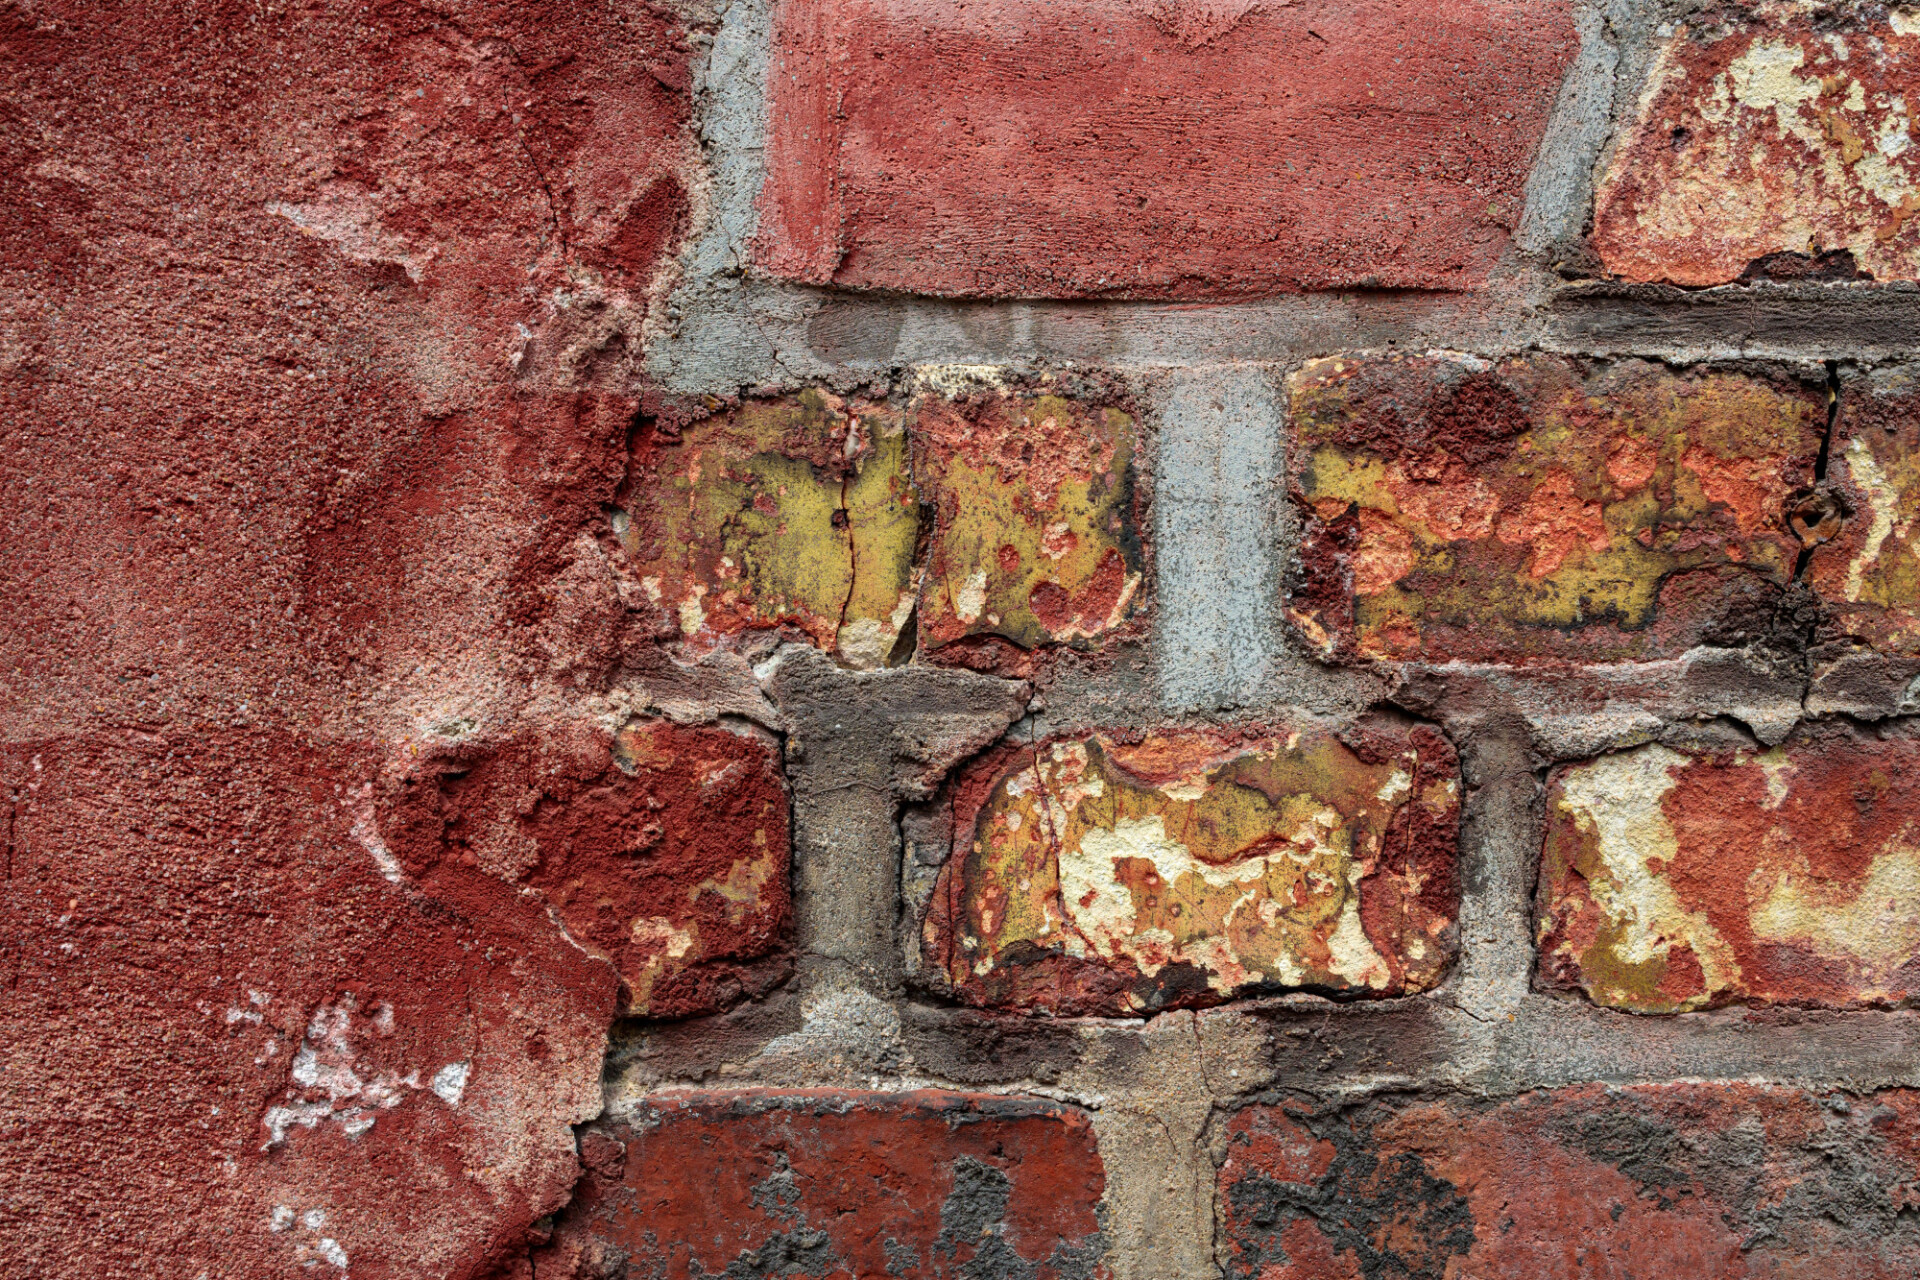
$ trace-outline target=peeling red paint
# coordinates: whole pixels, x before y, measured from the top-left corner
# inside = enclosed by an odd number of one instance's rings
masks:
[[[1310,363],[1291,378],[1291,495],[1305,528],[1287,615],[1311,644],[1328,658],[1536,664],[1671,657],[1704,642],[1735,643],[1769,628],[1776,603],[1793,576],[1799,543],[1786,521],[1791,499],[1811,484],[1827,416],[1820,387],[1707,367],[1680,374],[1632,360],[1588,373],[1560,357],[1527,356],[1491,363],[1467,356],[1339,356]]]
[[[970,1002],[1076,1013],[1122,1014],[1211,1003],[1258,991],[1308,986],[1364,995],[1394,995],[1433,986],[1453,955],[1459,886],[1455,848],[1459,798],[1454,755],[1437,732],[1380,723],[1336,733],[1322,726],[1252,729],[1237,737],[1178,731],[1065,739],[1001,748],[961,777],[952,799],[954,842],[923,926],[924,953],[961,997]]]
[[[540,901],[450,859],[394,882],[383,873],[374,793],[394,745],[462,720],[507,721],[532,686],[602,682],[627,638],[627,613],[593,537],[624,470],[640,334],[695,214],[686,31],[663,11],[533,3],[310,5],[242,13],[228,5],[44,1],[0,14],[0,409],[0,732],[8,869],[0,1171],[9,1272],[25,1275],[479,1277],[525,1247],[531,1226],[564,1202],[576,1173],[571,1126],[593,1114],[619,975],[571,944]]]
[[[1598,189],[1592,240],[1609,274],[1693,286],[1724,284],[1749,273],[1861,272],[1879,280],[1913,279],[1920,270],[1920,153],[1910,150],[1910,104],[1920,99],[1920,30],[1903,9],[1861,4],[1820,7],[1779,4],[1708,12],[1682,27],[1659,53],[1633,128],[1622,141]]]
[[[1920,1098],[1908,1090],[1827,1099],[1797,1089],[1737,1084],[1612,1087],[1591,1085],[1497,1100],[1408,1098],[1332,1108],[1302,1100],[1244,1107],[1228,1121],[1219,1178],[1224,1262],[1230,1280],[1329,1280],[1333,1278],[1524,1276],[1544,1280],[1666,1275],[1736,1280],[1815,1275],[1843,1280],[1897,1280],[1920,1268],[1920,1234],[1907,1207],[1920,1189]]]
[[[1920,741],[1904,735],[1827,726],[1805,729],[1774,751],[1679,751],[1656,745],[1556,769],[1549,784],[1538,924],[1542,984],[1579,991],[1606,1005],[1656,1014],[1741,1001],[1849,1007],[1906,1003],[1920,988]]]
[[[551,1246],[535,1255],[537,1274],[590,1280],[626,1271],[676,1280],[723,1274],[837,1277],[1018,1275],[1040,1280],[1105,1280],[1104,1242],[1097,1210],[1106,1181],[1088,1115],[1077,1108],[1032,1099],[922,1091],[889,1094],[842,1091],[667,1091],[647,1097],[625,1121],[599,1125],[582,1138],[591,1168]]]
[[[1190,0],[1148,6],[1120,0],[912,0],[785,0],[777,6],[769,83],[771,132],[756,259],[773,274],[810,283],[964,296],[1219,298],[1342,287],[1463,288],[1480,284],[1519,222],[1527,172],[1576,38],[1568,6],[1495,0],[1437,0],[1414,9],[1381,0],[1315,0],[1307,4],[1218,6]]]

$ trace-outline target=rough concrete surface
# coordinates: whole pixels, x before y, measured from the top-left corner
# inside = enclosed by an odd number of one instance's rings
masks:
[[[1920,401],[1911,183],[1919,12],[1895,5],[1606,0],[1076,0],[1076,4],[719,0],[309,5],[3,0],[0,57],[0,1246],[8,1275],[632,1280],[653,1275],[1165,1280],[1913,1274],[1920,922]]]

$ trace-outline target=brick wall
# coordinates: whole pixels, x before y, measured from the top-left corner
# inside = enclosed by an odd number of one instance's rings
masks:
[[[930,1276],[972,1280],[1441,1280],[1663,1276],[1885,1278],[1920,1274],[1920,712],[1920,11],[1889,5],[1610,0],[405,0],[373,5],[0,3],[0,811],[0,1245],[9,1275],[511,1280]]]

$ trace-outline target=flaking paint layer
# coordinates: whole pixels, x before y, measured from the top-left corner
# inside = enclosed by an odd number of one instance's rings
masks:
[[[781,943],[790,905],[790,833],[787,795],[773,748],[757,739],[718,728],[635,720],[611,736],[584,724],[557,725],[535,738],[423,761],[401,785],[384,824],[388,843],[409,872],[444,859],[487,872],[544,900],[576,947],[612,962],[620,974],[625,1011],[636,1016],[674,1017],[717,1010],[774,985],[788,970]]]
[[[922,935],[928,958],[968,1002],[1080,1013],[1130,1014],[1178,1005],[1210,1004],[1248,992],[1306,987],[1364,995],[1397,995],[1433,986],[1453,955],[1458,887],[1454,847],[1459,800],[1454,758],[1444,739],[1429,729],[1380,725],[1338,734],[1316,725],[1237,740],[1180,731],[1129,741],[1101,734],[1007,749],[982,764],[955,799],[956,845],[938,883]]]
[[[1556,770],[1550,782],[1537,929],[1543,985],[1584,992],[1601,1005],[1662,1014],[1746,1000],[1844,1007],[1908,1003],[1920,975],[1920,742],[1827,727],[1806,731],[1771,751],[1684,752],[1655,744]]]
[[[1603,661],[1666,656],[1757,623],[1792,576],[1798,546],[1783,518],[1790,496],[1811,482],[1826,417],[1819,388],[1708,367],[1679,374],[1638,361],[1589,372],[1557,356],[1517,357],[1493,364],[1467,355],[1343,356],[1312,362],[1290,378],[1291,495],[1305,532],[1287,615],[1311,644],[1327,658],[1505,661]]]
[[[1781,4],[1762,7],[1747,21],[1725,23],[1709,18],[1679,31],[1661,53],[1632,133],[1618,150],[1597,194],[1593,242],[1609,272],[1626,278],[1697,286],[1727,283],[1772,254],[1851,254],[1851,264],[1878,279],[1913,279],[1920,270],[1920,150],[1913,147],[1912,112],[1920,106],[1920,35],[1904,12],[1882,6]]]
[[[707,647],[744,630],[786,628],[859,668],[884,666],[913,610],[919,514],[900,414],[880,404],[845,400],[813,387],[790,398],[746,403],[685,427],[675,438],[657,432],[639,442],[620,540],[630,559],[626,569],[648,601],[666,610],[682,639]]]
[[[1136,436],[1133,419],[1122,410],[1051,394],[1022,393],[999,389],[951,397],[929,393],[916,397],[908,414],[918,474],[934,519],[920,621],[922,643],[929,654],[958,643],[996,636],[1025,651],[1051,643],[1085,643],[1122,625],[1142,604],[1142,563],[1133,507]]]

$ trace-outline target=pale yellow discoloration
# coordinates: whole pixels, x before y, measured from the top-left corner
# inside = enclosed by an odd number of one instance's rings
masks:
[[[1415,901],[1435,873],[1451,874],[1452,838],[1420,835],[1422,819],[1394,816],[1417,806],[1448,821],[1456,810],[1447,783],[1415,749],[1367,764],[1323,733],[1306,740],[1298,734],[1234,749],[1207,737],[1154,739],[1132,748],[1097,739],[1048,743],[1033,759],[1003,776],[976,820],[971,850],[948,865],[947,880],[961,873],[962,920],[948,972],[977,979],[1018,976],[1036,948],[1105,966],[1132,981],[1136,999],[1164,972],[1179,991],[1199,980],[1222,997],[1253,983],[1309,984],[1359,991],[1415,988],[1433,980],[1452,922]],[[1395,821],[1399,851],[1430,848],[1440,867],[1398,862],[1392,875],[1382,875],[1383,838]],[[1157,781],[1144,781],[1134,768],[1150,770]]]
[[[1857,964],[1858,998],[1874,999],[1905,991],[1895,972],[1920,954],[1920,914],[1913,909],[1920,900],[1920,848],[1907,841],[1874,857],[1864,882],[1852,887],[1838,887],[1813,875],[1804,858],[1796,855],[1786,868],[1757,868],[1749,885],[1752,927],[1757,938],[1804,946],[1819,956],[1846,956]]]

